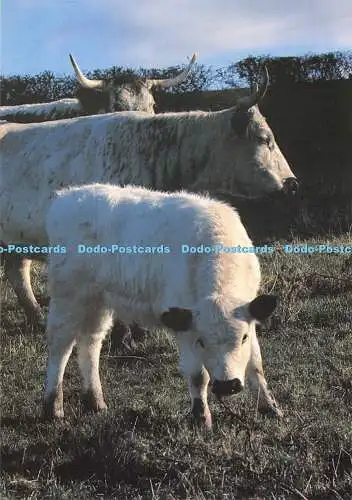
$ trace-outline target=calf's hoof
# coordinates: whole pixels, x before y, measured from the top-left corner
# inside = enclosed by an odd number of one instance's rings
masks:
[[[42,410],[42,417],[44,420],[63,419],[64,415],[63,404],[56,395],[50,395],[44,399]]]
[[[283,413],[281,409],[278,407],[276,403],[273,405],[261,408],[259,408],[260,413],[264,415],[272,418],[276,418],[280,419],[283,417]]]
[[[211,414],[208,407],[206,407],[201,399],[197,398],[193,400],[192,414],[198,427],[202,428],[206,430],[212,430],[212,419]]]
[[[108,408],[104,400],[104,398],[102,394],[98,394],[94,391],[90,390],[85,392],[82,395],[82,400],[86,411],[101,412],[105,412]]]

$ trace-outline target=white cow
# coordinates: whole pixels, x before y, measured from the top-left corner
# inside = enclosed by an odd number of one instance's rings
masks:
[[[66,98],[46,103],[25,104],[9,106],[0,106],[0,119],[11,122],[26,123],[49,121],[74,117],[84,114],[80,102],[75,98]]]
[[[129,323],[134,320],[151,327],[166,326],[175,332],[180,352],[180,371],[188,378],[193,414],[197,420],[211,427],[211,417],[207,401],[207,386],[211,379],[213,392],[219,397],[232,395],[241,391],[247,378],[260,410],[280,417],[281,413],[268,389],[263,370],[260,349],[255,330],[255,323],[266,318],[275,308],[276,298],[270,295],[257,296],[261,279],[259,261],[254,253],[235,253],[228,250],[240,247],[254,248],[235,210],[223,203],[209,198],[183,192],[169,194],[131,186],[123,188],[110,185],[94,184],[59,191],[48,212],[46,226],[51,246],[67,247],[68,252],[49,256],[49,287],[51,299],[48,321],[49,358],[44,403],[44,414],[49,417],[63,417],[63,399],[62,384],[65,367],[75,343],[78,347],[78,359],[87,403],[92,409],[101,410],[106,408],[99,376],[99,360],[101,344],[112,322],[113,311],[124,322]],[[184,254],[185,245],[197,247],[203,245],[216,250],[200,254]],[[96,245],[106,246],[104,253],[78,253]]]
[[[164,89],[176,86],[186,80],[196,59],[196,54],[193,54],[187,68],[174,77],[166,79],[143,79],[123,76],[100,80],[88,79],[81,71],[72,55],[70,57],[80,87],[77,93],[77,98],[67,98],[47,103],[27,104],[12,106],[0,106],[0,118],[11,122],[26,123],[49,121],[110,112],[127,110],[134,111],[142,111],[154,114],[155,102],[152,91],[156,89]]]
[[[219,112],[204,112],[200,111],[162,114],[152,116],[146,113],[123,112],[34,124],[0,123],[0,146],[1,150],[0,175],[0,241],[5,243],[30,244],[45,244],[47,240],[45,229],[45,215],[53,193],[57,188],[96,182],[120,184],[134,184],[163,190],[174,191],[182,188],[197,191],[207,190],[214,191],[220,190],[249,197],[258,197],[278,191],[293,193],[297,188],[298,183],[279,147],[269,126],[256,105],[266,91],[267,81],[261,90],[248,97],[240,99],[234,107]],[[37,322],[41,317],[40,308],[34,296],[30,282],[30,259],[38,255],[6,255],[6,273],[28,317]]]

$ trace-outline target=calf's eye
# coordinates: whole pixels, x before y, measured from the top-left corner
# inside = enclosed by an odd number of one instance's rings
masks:
[[[263,134],[261,134],[257,136],[256,139],[258,143],[266,146],[270,149],[268,150],[272,150],[274,146],[273,137],[272,139],[271,135]]]
[[[203,340],[200,338],[198,338],[196,342],[196,345],[201,347],[203,348],[205,347],[204,344]]]
[[[269,136],[259,136],[258,138],[258,142],[262,144],[267,145],[269,146],[271,142],[271,140]]]
[[[248,334],[246,334],[243,336],[242,343],[246,342],[248,338]]]

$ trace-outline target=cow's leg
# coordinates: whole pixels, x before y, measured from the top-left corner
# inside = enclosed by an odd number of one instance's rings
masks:
[[[121,350],[127,349],[129,351],[135,349],[136,345],[132,337],[131,329],[127,325],[116,318],[114,318],[113,326],[111,332],[111,345],[114,350],[116,349]]]
[[[132,337],[135,341],[140,341],[145,339],[149,332],[149,330],[134,322],[130,326]]]
[[[189,377],[189,390],[191,397],[191,408],[192,414],[196,421],[199,425],[203,425],[210,430],[212,426],[212,419],[207,400],[207,389],[210,378],[207,371],[204,367],[201,371],[195,375]]]
[[[86,320],[84,329],[77,339],[78,353],[78,360],[83,382],[83,397],[87,408],[96,411],[106,410],[107,406],[104,399],[99,373],[99,361],[102,342],[106,334],[109,330],[112,324],[112,314],[103,310],[95,310],[93,315],[89,315]]]
[[[258,410],[262,413],[272,415],[270,416],[282,417],[282,412],[278,406],[272,394],[268,388],[263,369],[261,353],[259,343],[255,332],[252,338],[251,355],[249,363],[247,367],[246,375],[250,389],[258,405]]]
[[[14,290],[20,304],[23,308],[27,317],[27,318],[31,325],[35,325],[42,324],[43,320],[40,306],[35,297],[31,286],[30,277],[31,260],[24,258],[20,255],[8,254],[5,259],[4,265],[5,275],[11,284]]]
[[[115,318],[111,332],[111,344],[113,349],[126,349],[130,351],[137,348],[137,342],[144,339],[148,333],[148,330],[142,327],[136,323],[132,323],[131,325],[127,325]]]
[[[40,274],[40,280],[46,282],[48,281],[48,266],[47,262],[43,262],[41,267]],[[41,307],[48,307],[50,303],[50,298],[46,293],[46,295],[38,297],[38,301]]]

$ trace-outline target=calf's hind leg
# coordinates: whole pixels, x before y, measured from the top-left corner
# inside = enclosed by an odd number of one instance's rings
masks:
[[[102,341],[112,322],[111,315],[100,309],[96,301],[93,305],[79,304],[73,298],[52,298],[50,305],[48,320],[48,339],[49,351],[46,386],[44,400],[43,415],[47,418],[63,418],[63,393],[62,389],[64,372],[74,344],[78,342],[78,354],[79,364],[83,377],[85,391],[89,398],[90,406],[97,410],[106,408],[102,393],[99,375],[99,356]]]
[[[63,378],[65,369],[75,343],[75,331],[70,322],[65,316],[60,316],[58,304],[52,303],[49,311],[47,332],[49,353],[48,358],[46,384],[44,396],[43,409],[43,417],[48,419],[55,418],[63,418],[64,414],[63,407]]]
[[[99,362],[102,343],[105,336],[112,324],[112,317],[111,313],[104,311],[94,311],[94,316],[87,318],[85,328],[77,338],[78,354],[78,361],[82,377],[83,385],[83,398],[87,408],[96,411],[106,410],[107,406],[104,399],[99,372]]]

